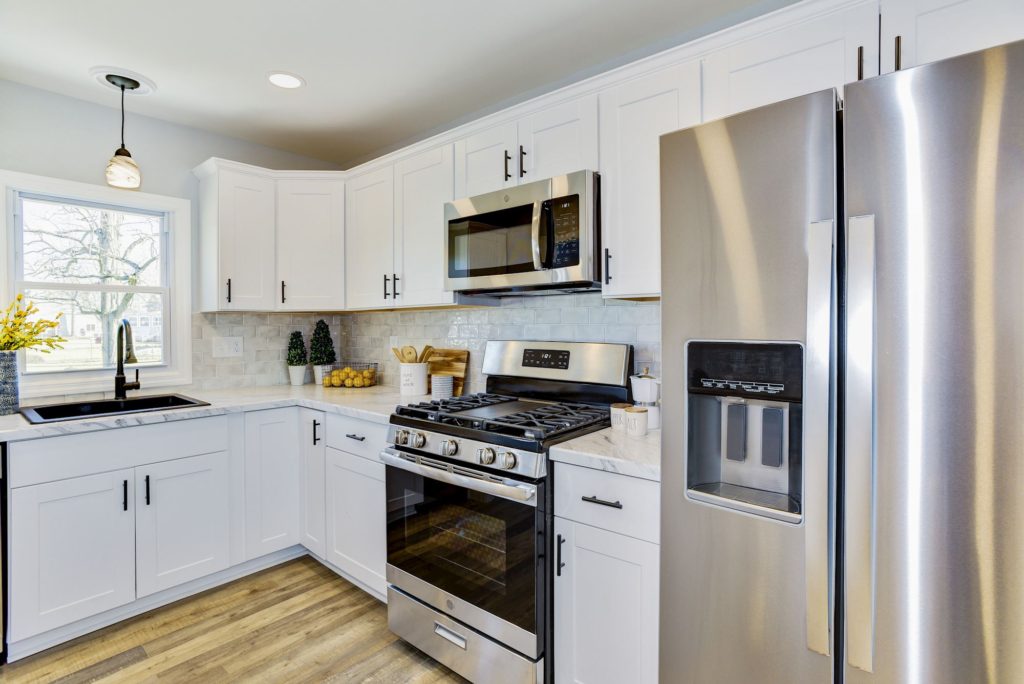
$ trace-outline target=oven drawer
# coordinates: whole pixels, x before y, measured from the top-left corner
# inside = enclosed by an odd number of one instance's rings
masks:
[[[375,423],[360,419],[342,415],[328,414],[326,418],[326,442],[327,446],[377,461],[378,455],[386,445],[388,425]]]
[[[388,587],[388,626],[392,632],[433,658],[473,682],[487,682],[491,684],[536,684],[541,678],[538,674],[542,667],[543,660],[536,663],[397,590],[393,587]]]
[[[558,462],[556,466],[555,481],[555,514],[559,517],[660,544],[660,486],[657,482]]]

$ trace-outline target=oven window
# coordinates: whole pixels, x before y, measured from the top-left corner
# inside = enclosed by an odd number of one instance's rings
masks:
[[[449,278],[512,274],[534,271],[532,229],[534,204],[533,203],[450,221],[448,227],[448,260]]]
[[[542,514],[530,506],[433,480],[389,466],[386,475],[388,498],[388,562],[406,572],[530,632],[536,632],[538,562]]]

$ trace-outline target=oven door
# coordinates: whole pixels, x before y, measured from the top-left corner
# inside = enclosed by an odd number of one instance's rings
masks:
[[[497,476],[457,465],[388,448],[380,456],[386,467],[386,485],[388,505],[387,542],[387,577],[390,584],[534,660],[542,655],[542,625],[545,612],[544,567],[545,525],[543,483],[526,482]]]

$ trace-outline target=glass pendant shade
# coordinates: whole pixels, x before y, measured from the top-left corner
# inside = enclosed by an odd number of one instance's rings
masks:
[[[113,187],[128,189],[138,189],[141,184],[141,171],[130,155],[127,149],[120,147],[110,159],[106,168],[106,183]]]

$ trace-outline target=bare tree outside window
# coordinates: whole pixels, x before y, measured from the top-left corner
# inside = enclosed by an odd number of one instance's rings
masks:
[[[160,364],[165,362],[167,288],[164,261],[165,216],[116,207],[99,206],[54,198],[22,196],[20,200],[21,256],[19,288],[48,315],[63,312],[61,333],[68,341],[61,353],[26,355],[27,372],[63,371],[104,368],[114,365],[116,325],[123,319],[129,319],[135,334],[137,356],[142,364]]]

